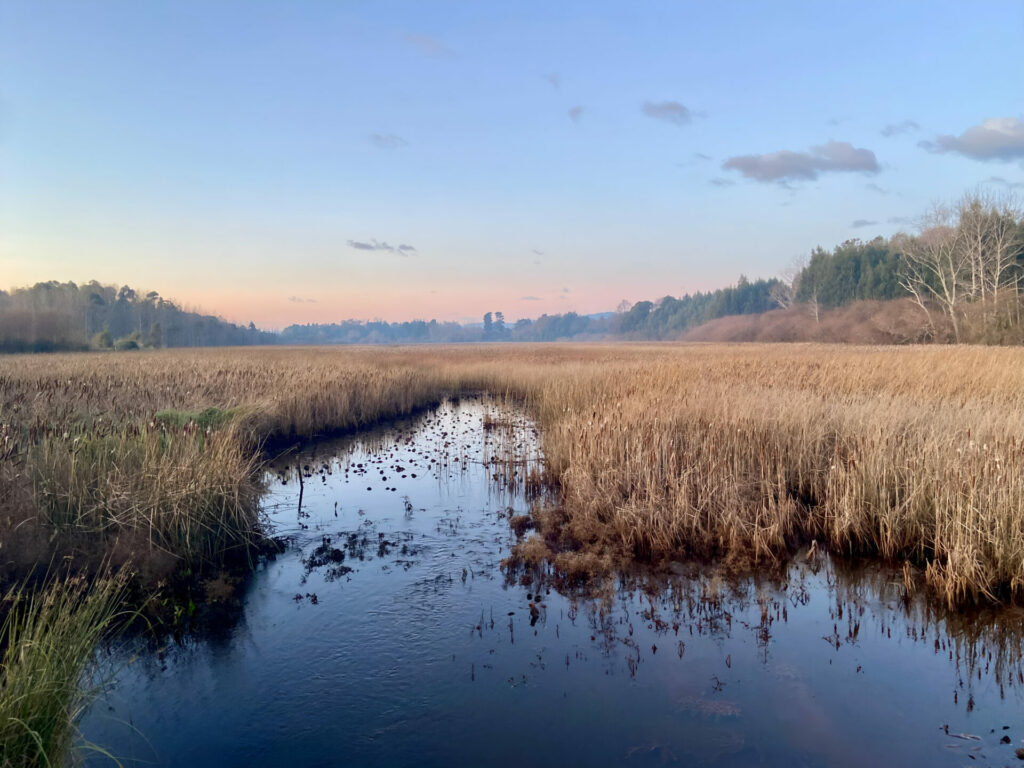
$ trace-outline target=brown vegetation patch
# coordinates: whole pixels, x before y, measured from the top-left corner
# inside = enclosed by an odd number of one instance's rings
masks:
[[[816,314],[805,304],[758,314],[727,316],[710,321],[685,332],[683,341],[725,343],[748,342],[771,343],[785,342],[902,345],[930,342],[949,343],[954,342],[954,330],[949,318],[936,307],[927,312],[909,298],[886,301],[856,301],[842,307],[821,310]],[[1008,295],[997,304],[966,304],[958,309],[961,337],[966,342],[1000,345],[1018,345],[1022,344],[1020,315],[1023,311],[1015,295]]]
[[[941,316],[933,317],[931,326],[927,316],[909,298],[890,301],[857,301],[841,308],[821,310],[816,317],[806,305],[799,305],[786,309],[773,310],[762,314],[731,316],[716,319],[688,331],[683,337],[685,341],[716,342],[800,342],[866,344],[910,344],[924,342],[936,337],[943,341],[952,332]]]
[[[533,527],[533,521],[529,515],[514,515],[509,520],[510,527],[517,537],[522,537],[527,531]]]

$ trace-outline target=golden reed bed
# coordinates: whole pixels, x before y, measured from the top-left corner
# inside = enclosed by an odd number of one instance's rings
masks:
[[[556,531],[549,521],[532,545],[552,552],[569,547],[603,557],[748,557],[771,562],[816,539],[819,546],[923,566],[928,584],[948,603],[1024,596],[1024,354],[1020,349],[969,347],[860,347],[809,345],[503,345],[437,347],[220,349],[0,357],[0,499],[6,498],[3,552],[16,561],[15,525],[38,512],[46,525],[115,537],[137,552],[144,542],[180,558],[250,536],[254,458],[258,444],[367,425],[429,405],[446,396],[482,390],[524,401],[541,428],[549,481],[557,486],[561,501]],[[187,417],[211,406],[219,409],[213,423]]]

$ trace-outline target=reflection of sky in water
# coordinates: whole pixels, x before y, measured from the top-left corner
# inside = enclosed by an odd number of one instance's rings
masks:
[[[666,576],[622,576],[597,595],[564,595],[548,586],[507,582],[499,567],[513,540],[506,518],[529,509],[521,490],[495,484],[491,457],[510,436],[521,446],[517,472],[536,458],[530,427],[483,429],[486,403],[466,402],[362,438],[328,442],[276,462],[265,508],[293,546],[258,572],[247,587],[243,618],[227,636],[193,641],[158,656],[145,653],[121,668],[115,688],[86,717],[85,735],[122,759],[191,766],[450,765],[651,765],[808,766],[1005,764],[1021,742],[1020,614],[1012,611],[980,620],[937,615],[919,601],[903,602],[898,580],[879,570],[855,571],[824,560],[796,562],[785,580],[747,579],[735,584],[712,571],[677,565]],[[297,466],[307,466],[300,511]]]

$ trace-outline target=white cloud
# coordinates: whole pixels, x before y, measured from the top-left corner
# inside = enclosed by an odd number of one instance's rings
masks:
[[[932,141],[922,141],[918,145],[934,153],[956,153],[975,160],[986,161],[990,160],[1007,161],[1024,157],[1024,120],[1012,117],[986,119],[980,124],[967,129],[958,136],[948,135],[939,135]]]

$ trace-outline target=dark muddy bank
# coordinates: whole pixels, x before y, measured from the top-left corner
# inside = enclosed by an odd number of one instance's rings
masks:
[[[1021,715],[1021,612],[946,615],[903,593],[901,574],[852,568],[823,557],[799,558],[781,577],[728,579],[711,569],[676,564],[665,573],[619,576],[587,595],[559,591],[499,567],[515,540],[509,521],[529,512],[530,473],[537,465],[536,435],[528,421],[484,401],[466,401],[357,437],[314,444],[274,462],[265,507],[288,548],[240,586],[238,611],[215,632],[151,648],[140,638],[108,654],[103,665],[115,675],[109,691],[84,719],[84,734],[129,765],[261,766],[378,765],[807,765],[1004,765],[1024,743]]]

